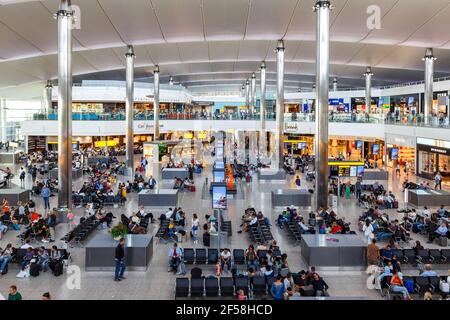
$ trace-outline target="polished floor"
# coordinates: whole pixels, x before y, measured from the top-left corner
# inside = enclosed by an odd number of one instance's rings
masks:
[[[163,244],[156,241],[154,245],[154,256],[147,272],[126,272],[126,279],[121,282],[114,282],[112,272],[84,272],[84,248],[69,248],[72,255],[71,266],[78,266],[81,271],[79,278],[76,273],[69,276],[65,271],[63,276],[55,277],[50,273],[43,273],[37,278],[15,278],[18,271],[17,266],[11,266],[8,274],[0,277],[0,293],[6,296],[10,285],[16,284],[24,299],[40,299],[43,292],[49,291],[54,299],[167,299],[174,299],[175,275],[167,272],[168,251],[171,244]],[[270,190],[286,188],[293,188],[293,176],[289,177],[285,182],[273,183],[260,183],[255,176],[251,183],[238,182],[238,197],[228,201],[228,215],[232,221],[233,235],[229,240],[228,248],[246,248],[250,243],[247,233],[238,234],[241,216],[247,207],[252,206],[261,211],[273,221],[279,212],[271,209]],[[365,271],[328,271],[320,272],[329,286],[329,294],[336,297],[361,297],[369,299],[382,299],[378,292],[368,289],[366,285],[367,276]],[[205,179],[211,180],[212,176],[210,166],[202,174],[194,176],[198,192],[182,192],[180,199],[180,205],[187,214],[188,223],[193,212],[198,213],[201,221],[211,210],[211,198],[202,192]],[[291,271],[295,272],[305,268],[301,258],[299,245],[295,247],[285,231],[273,226],[271,231],[281,247],[281,251],[287,253]],[[356,205],[355,199],[348,200],[340,198],[337,214],[344,217],[350,223],[353,230],[357,230],[356,222],[363,209]],[[137,210],[137,193],[131,193],[125,207],[110,210],[118,217],[122,213],[129,213]],[[393,191],[400,200],[400,207],[402,207],[401,182],[405,177],[394,177],[391,173],[387,189]],[[9,231],[0,243],[0,247],[5,247],[8,242],[19,245],[16,231]],[[58,225],[57,230],[57,240],[67,232],[67,225]],[[213,274],[213,266],[204,266],[203,270],[206,275]],[[158,167],[150,168],[146,174],[158,176]],[[38,212],[43,212],[43,201],[37,197]],[[77,217],[83,216],[84,209],[79,208],[74,210]],[[183,248],[194,247],[192,240],[182,244]],[[158,224],[153,224],[148,231],[152,234],[156,232]],[[394,210],[388,210],[391,217],[402,216]],[[162,208],[152,212],[157,216],[163,212]],[[56,197],[51,197],[51,204],[56,207]],[[31,186],[31,177],[27,176],[27,187]],[[76,187],[83,183],[81,179],[74,183]],[[425,244],[425,236],[416,236]],[[417,270],[408,270],[409,274],[416,275]],[[59,240],[56,244],[60,247],[66,246]],[[94,234],[108,231],[98,229]],[[18,177],[14,177],[14,183],[18,183]],[[413,176],[409,179],[421,180]],[[306,208],[302,213],[307,214]],[[200,240],[198,247],[202,247]],[[446,270],[439,273],[446,274]]]

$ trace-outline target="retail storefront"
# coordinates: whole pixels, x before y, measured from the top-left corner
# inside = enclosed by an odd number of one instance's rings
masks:
[[[442,174],[444,181],[450,181],[450,141],[421,138],[417,138],[417,170],[418,176],[432,180],[438,171]]]
[[[387,160],[387,166],[390,168],[395,168],[398,162],[402,167],[408,162],[410,165],[410,173],[414,173],[416,160],[416,137],[398,135],[386,134]]]

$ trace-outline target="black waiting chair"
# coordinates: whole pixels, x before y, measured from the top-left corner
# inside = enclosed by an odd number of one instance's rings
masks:
[[[221,277],[220,280],[220,290],[221,296],[232,296],[234,295],[233,278],[229,277]]]
[[[210,249],[212,248],[208,249],[208,264],[210,264],[215,265],[219,259],[218,253],[218,249]]]
[[[432,292],[436,293],[440,291],[440,280],[441,280],[439,276],[431,276],[427,278],[429,278],[430,288],[432,291]]]
[[[187,278],[176,278],[175,297],[175,298],[182,297],[188,297],[189,293],[189,279]]]
[[[195,260],[195,258],[194,249],[188,248],[187,249],[183,249],[183,253],[184,263],[187,264],[193,264]]]
[[[240,265],[245,264],[245,251],[242,249],[234,249],[233,251],[234,263]]]
[[[205,279],[205,293],[207,297],[214,297],[218,296],[219,290],[219,286],[218,279],[214,277],[209,277]]]
[[[253,295],[262,295],[266,294],[267,291],[266,282],[265,278],[262,276],[254,276],[252,280],[253,284],[252,285],[252,291]]]
[[[249,282],[247,277],[236,277],[235,280],[235,289],[237,293],[239,290],[243,290],[245,295],[248,295],[249,289]]]
[[[421,250],[418,250],[418,254],[417,255],[418,259],[421,263],[428,264],[433,262],[433,261],[429,254],[429,251],[425,249]]]
[[[204,287],[205,279],[203,278],[191,278],[190,285],[190,293],[191,297],[202,297],[204,293]]]
[[[442,258],[441,251],[438,249],[430,249],[429,251],[429,255],[433,262],[434,263],[442,263]]]
[[[429,277],[422,277],[420,276],[415,278],[415,284],[416,290],[419,294],[423,294],[432,288],[430,288]]]
[[[450,260],[450,249],[441,249],[441,255],[444,263],[448,263]]]
[[[402,252],[404,252],[404,259],[406,263],[413,264],[417,262],[417,258],[415,253],[413,249],[406,249]]]
[[[404,250],[399,249],[395,249],[391,251],[393,251],[393,256],[397,257],[397,261],[401,262],[401,263],[405,262],[405,257],[403,251]]]
[[[195,251],[195,263],[198,264],[206,264],[207,259],[206,250],[207,249],[201,249],[197,248]]]

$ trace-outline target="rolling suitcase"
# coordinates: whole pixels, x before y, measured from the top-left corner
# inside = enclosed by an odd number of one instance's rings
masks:
[[[54,268],[53,273],[55,277],[59,276],[63,274],[63,263],[62,261],[58,261],[54,266]]]
[[[396,200],[394,201],[393,202],[393,209],[398,209],[398,201]]]
[[[207,247],[211,246],[210,245],[210,237],[209,233],[204,233],[203,236],[203,245]]]
[[[439,246],[443,247],[447,247],[448,243],[448,238],[445,236],[441,236],[437,238],[437,242]]]
[[[30,276],[35,277],[39,276],[39,267],[37,263],[31,263],[30,266]]]

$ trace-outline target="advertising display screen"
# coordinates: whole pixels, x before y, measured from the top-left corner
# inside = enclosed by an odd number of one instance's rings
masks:
[[[217,163],[216,161],[214,168],[217,169],[224,169],[224,162],[222,161],[218,161]]]
[[[373,144],[372,151],[373,155],[378,155],[380,150],[380,145],[378,144]]]
[[[217,170],[219,171],[213,171],[213,182],[225,182],[225,171],[221,170]]]
[[[392,148],[391,151],[391,159],[394,160],[398,160],[399,153],[399,149],[397,148]]]
[[[413,106],[414,102],[414,97],[408,97],[408,105],[409,107]]]
[[[219,159],[223,159],[224,149],[223,151],[223,146],[217,146],[216,149],[216,158]]]
[[[348,166],[340,166],[339,169],[339,177],[349,177],[350,175],[350,168],[352,167]]]
[[[215,209],[227,209],[227,203],[226,186],[224,185],[213,185],[212,190],[212,208]]]
[[[358,150],[362,150],[363,141],[359,140],[356,140],[355,143],[355,148]]]
[[[359,167],[355,166],[351,166],[350,169],[350,177],[356,177],[357,175],[357,168]]]
[[[357,166],[357,177],[362,177],[364,174],[364,166]]]
[[[298,144],[298,149],[305,149],[306,147],[306,143],[305,142],[301,142],[299,143]]]

